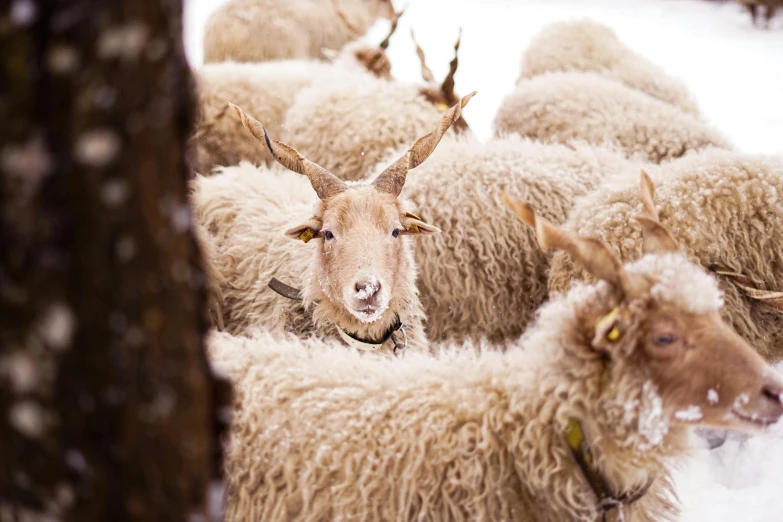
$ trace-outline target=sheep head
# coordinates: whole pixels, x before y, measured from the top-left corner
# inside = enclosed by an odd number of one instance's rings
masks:
[[[416,276],[410,246],[402,236],[435,234],[440,230],[405,209],[399,197],[408,170],[420,164],[433,152],[443,134],[459,115],[461,109],[469,100],[473,93],[443,115],[437,129],[416,141],[405,155],[380,174],[373,183],[355,183],[348,185],[323,168],[309,161],[294,149],[269,137],[263,126],[236,106],[232,106],[248,130],[267,146],[276,160],[289,169],[307,176],[320,199],[314,215],[304,223],[284,232],[289,238],[308,242],[315,237],[318,250],[315,282],[325,298],[363,323],[389,319],[387,311],[395,309],[403,289],[414,285]]]
[[[326,48],[322,50],[323,55],[330,61],[334,62],[344,56],[348,56],[362,68],[366,70],[378,78],[386,80],[393,80],[391,73],[391,62],[386,51],[389,45],[391,36],[395,33],[398,25],[399,19],[404,13],[404,9],[399,12],[395,13],[391,21],[391,26],[388,34],[381,43],[377,46],[359,42],[352,42],[346,45],[341,52]]]
[[[644,256],[640,259],[623,265],[606,244],[596,239],[577,236],[538,217],[530,205],[503,195],[503,200],[525,223],[534,228],[540,245],[545,249],[562,249],[601,281],[596,288],[596,302],[578,317],[583,335],[590,343],[585,349],[609,365],[609,385],[602,390],[602,408],[609,412],[614,406],[618,412],[631,403],[659,404],[646,412],[650,416],[654,410],[663,424],[751,430],[777,421],[783,414],[783,378],[755,350],[721,319],[720,312],[723,302],[715,277],[687,259],[659,220],[653,204],[654,188],[648,175],[642,171],[640,187],[642,211],[636,218],[642,227]],[[636,427],[641,431],[644,417],[640,414]]]
[[[461,41],[461,28],[458,37],[454,47],[455,54],[453,59],[450,63],[449,71],[443,82],[439,85],[435,82],[434,75],[427,65],[424,52],[416,40],[415,35],[412,29],[411,34],[421,65],[421,73],[426,85],[419,88],[419,93],[442,112],[455,104],[461,98],[454,92],[455,84],[455,79],[454,77],[458,67],[458,53]],[[460,118],[454,125],[455,129],[460,133],[469,129],[468,125],[464,118]]]

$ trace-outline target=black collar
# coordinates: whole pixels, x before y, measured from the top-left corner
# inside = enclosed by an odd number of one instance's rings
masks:
[[[362,339],[350,333],[335,325],[341,337],[348,345],[364,351],[374,351],[380,349],[382,345],[391,339],[394,345],[393,353],[396,354],[407,346],[407,335],[398,316],[395,322],[385,333],[380,340],[368,340]],[[283,283],[276,278],[272,278],[267,285],[279,295],[292,300],[302,300],[301,291]]]
[[[580,421],[574,418],[570,418],[567,430],[564,435],[567,444],[584,477],[597,498],[597,508],[602,521],[606,522],[608,512],[614,509],[618,509],[618,520],[624,521],[623,507],[634,503],[646,494],[654,481],[653,477],[639,488],[619,494],[614,493],[604,475],[595,467],[591,452],[585,441],[585,436]]]

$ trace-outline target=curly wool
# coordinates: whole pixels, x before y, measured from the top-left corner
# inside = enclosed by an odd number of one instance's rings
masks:
[[[441,229],[442,233],[414,244],[419,271],[418,286],[428,319],[428,336],[430,340],[480,338],[485,336],[497,343],[516,339],[523,331],[534,312],[547,296],[546,284],[549,258],[538,246],[532,230],[519,221],[499,199],[500,192],[505,191],[530,203],[552,222],[563,223],[575,199],[598,185],[602,179],[615,173],[639,172],[639,166],[611,150],[582,145],[571,148],[561,145],[547,145],[515,137],[490,141],[484,144],[463,140],[443,142],[428,160],[409,175],[402,195],[412,200],[424,219]]]
[[[656,204],[662,222],[690,258],[706,267],[719,263],[758,282],[763,289],[783,292],[783,249],[780,244],[783,233],[783,158],[713,150],[694,154],[658,167],[650,166],[648,171],[656,181]],[[575,205],[566,224],[567,228],[580,234],[601,238],[624,260],[637,258],[641,251],[641,228],[632,218],[641,208],[638,199],[638,178],[629,178],[624,182],[617,181],[594,190]],[[724,316],[737,332],[767,358],[775,360],[783,358],[783,315],[744,296],[729,278],[719,277],[719,283],[725,299]],[[565,292],[574,280],[592,280],[588,274],[575,266],[567,255],[558,252],[553,258],[549,282],[550,292]]]
[[[565,72],[570,71],[593,72],[671,104],[692,115],[699,116],[697,104],[682,82],[666,74],[664,70],[630,49],[620,41],[610,28],[597,22],[587,19],[553,23],[534,36],[523,56],[519,81],[550,72]]]
[[[405,326],[409,351],[429,351],[423,325],[425,317],[415,285],[416,268],[408,238],[404,239],[410,264],[409,280],[398,295],[393,296],[383,317],[374,323],[362,323],[342,308],[331,305],[325,297],[314,272],[316,261],[316,238],[307,244],[287,238],[283,234],[285,230],[309,219],[318,200],[306,177],[279,168],[255,167],[244,161],[237,166],[222,168],[212,177],[196,177],[192,184],[191,200],[197,220],[211,235],[216,254],[215,269],[227,280],[223,286],[225,330],[236,335],[255,327],[263,327],[271,330],[293,332],[299,336],[338,337],[335,323],[363,338],[378,338],[395,322],[397,315]],[[281,296],[266,286],[273,277],[302,290],[304,301],[292,301]]]
[[[293,103],[297,92],[309,85],[320,75],[332,69],[332,65],[314,60],[287,60],[261,63],[222,62],[204,65],[196,74],[199,96],[202,127],[209,125],[195,141],[197,163],[193,168],[203,174],[207,174],[219,166],[232,166],[244,159],[254,164],[271,163],[273,159],[267,149],[243,127],[240,120],[231,113],[226,113],[221,117],[216,117],[229,102],[236,104],[262,122],[272,136],[280,136],[285,113]]]
[[[604,285],[581,288],[544,306],[537,324],[516,348],[500,354],[484,345],[445,348],[435,357],[411,354],[399,360],[377,358],[314,343],[258,333],[250,339],[212,333],[209,342],[212,361],[233,378],[236,396],[232,429],[226,453],[228,522],[251,520],[319,521],[348,520],[494,521],[499,520],[595,520],[595,499],[564,443],[563,433],[570,417],[582,418],[589,433],[600,433],[591,446],[605,474],[619,491],[656,477],[649,492],[625,511],[626,521],[670,520],[675,513],[673,488],[667,466],[686,452],[686,430],[670,421],[644,370],[624,362],[611,366],[612,394],[601,390],[608,362],[584,341],[589,338],[576,317],[607,312],[615,303]],[[628,332],[627,343],[636,343],[633,332]]]
[[[385,81],[368,76],[360,78],[337,78],[329,82],[322,82],[302,90],[286,115],[282,140],[296,149],[306,157],[344,180],[357,180],[365,178],[368,170],[392,151],[404,147],[408,147],[420,137],[432,131],[433,123],[439,120],[441,113],[419,93],[419,86]],[[450,130],[448,136],[455,132]]]
[[[496,135],[513,133],[547,142],[566,143],[577,138],[592,144],[617,144],[630,156],[656,163],[681,156],[690,151],[708,147],[731,148],[726,138],[695,117],[644,93],[593,73],[570,72],[546,74],[520,82],[514,91],[504,99],[494,121]]]
[[[203,42],[205,63],[226,61],[257,62],[285,59],[297,59],[322,58],[322,48],[339,49],[358,36],[339,16],[332,0],[289,0],[282,2],[275,0],[231,0],[215,10],[206,23]],[[364,34],[381,15],[392,16],[390,3],[379,0],[338,0],[339,5],[352,27],[360,34]]]

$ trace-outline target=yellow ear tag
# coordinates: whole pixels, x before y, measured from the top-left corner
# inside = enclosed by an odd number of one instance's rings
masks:
[[[607,328],[609,324],[615,321],[619,314],[619,308],[615,308],[596,323],[596,330],[601,330]],[[608,332],[605,338],[610,342],[615,342],[620,339],[621,333],[616,323]]]
[[[449,108],[449,106],[447,104],[443,103],[437,103],[435,106],[439,112],[444,112],[448,110]]]
[[[404,216],[409,217],[423,222],[424,220],[420,217],[410,212],[406,212]],[[414,224],[412,224],[407,227],[407,230],[417,233],[420,231],[418,226]]]
[[[314,233],[312,229],[308,228],[307,229],[299,235],[300,239],[305,243],[309,242],[314,236]]]

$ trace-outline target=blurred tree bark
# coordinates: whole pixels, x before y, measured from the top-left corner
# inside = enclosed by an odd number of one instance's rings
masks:
[[[211,374],[202,340],[207,328],[206,293],[200,253],[194,237],[187,195],[184,153],[194,114],[194,91],[182,44],[182,0],[0,0],[0,520],[147,521],[209,520],[207,493],[220,470],[218,410],[227,403],[227,385]]]

